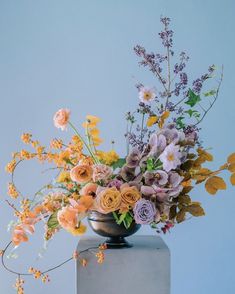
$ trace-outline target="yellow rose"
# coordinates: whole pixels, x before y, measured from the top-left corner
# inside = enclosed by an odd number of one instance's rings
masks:
[[[120,192],[115,188],[117,187],[113,187],[111,188],[106,188],[99,193],[98,194],[96,198],[95,209],[101,213],[106,214],[113,212],[119,209],[121,204],[121,196]]]

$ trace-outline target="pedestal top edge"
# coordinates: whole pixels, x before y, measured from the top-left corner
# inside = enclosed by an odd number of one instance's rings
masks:
[[[138,249],[156,250],[154,249],[170,251],[168,247],[164,241],[160,236],[148,235],[136,235],[138,236],[133,236],[126,238],[128,242],[132,243],[134,245],[133,249],[139,250]],[[88,236],[84,236],[83,238],[82,236],[78,243],[78,251],[84,250],[85,249],[89,247],[97,246],[100,244],[105,242],[105,238],[100,237]],[[130,250],[128,249],[120,249],[123,250]]]

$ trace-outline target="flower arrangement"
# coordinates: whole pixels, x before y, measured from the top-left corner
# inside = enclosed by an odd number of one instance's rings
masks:
[[[220,175],[224,170],[231,173],[230,183],[235,186],[235,153],[231,154],[225,163],[216,170],[211,170],[203,165],[214,160],[213,157],[203,145],[199,136],[200,124],[217,100],[223,76],[223,67],[216,85],[211,88],[205,88],[216,76],[216,69],[214,65],[210,66],[207,73],[196,79],[189,85],[189,79],[185,69],[188,57],[184,51],[180,53],[178,62],[173,65],[173,31],[169,28],[170,18],[160,18],[164,28],[159,35],[166,53],[148,53],[144,47],[138,45],[133,49],[141,60],[140,65],[149,69],[157,79],[159,85],[151,88],[140,83],[136,85],[140,101],[136,110],[126,114],[127,128],[125,135],[127,150],[126,156],[120,157],[115,150],[103,151],[99,147],[102,141],[98,127],[101,118],[88,114],[82,125],[86,134],[82,136],[72,122],[70,110],[61,108],[54,116],[54,126],[64,131],[70,128],[75,132],[69,143],[64,142],[60,139],[52,139],[49,148],[44,147],[28,133],[23,134],[21,138],[24,143],[32,147],[33,151],[24,150],[14,153],[12,161],[7,165],[6,169],[12,176],[11,181],[8,185],[8,194],[15,203],[6,200],[13,210],[16,219],[12,227],[12,240],[5,249],[1,251],[3,265],[7,268],[3,258],[6,251],[10,245],[17,246],[28,240],[30,234],[34,233],[36,224],[42,221],[46,223],[44,237],[48,242],[59,230],[63,229],[75,236],[86,233],[84,221],[90,211],[96,211],[102,214],[112,214],[118,224],[124,225],[127,230],[132,223],[152,226],[158,232],[167,233],[176,223],[180,223],[187,219],[187,215],[198,217],[205,214],[204,210],[200,203],[190,197],[189,193],[198,184],[205,183],[205,188],[207,192],[213,195],[219,190],[226,190],[226,183]],[[49,182],[35,194],[32,199],[25,198],[15,185],[14,178],[16,167],[23,162],[32,159],[37,159],[41,162],[49,162],[58,172],[56,179]],[[31,267],[28,272],[36,278],[41,278],[44,282],[48,280],[47,271],[42,272]],[[95,254],[99,263],[103,262],[105,245],[101,245]],[[19,272],[15,286],[18,293],[23,293],[23,281]],[[86,266],[86,261],[81,257],[81,253],[76,252],[66,261],[79,258],[82,264]]]

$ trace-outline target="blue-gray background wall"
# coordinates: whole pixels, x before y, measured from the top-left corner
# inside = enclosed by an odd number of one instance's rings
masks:
[[[183,49],[190,55],[189,70],[192,77],[196,77],[205,71],[210,64],[225,65],[224,80],[218,102],[203,123],[201,135],[205,146],[212,147],[216,159],[212,167],[222,164],[228,154],[235,150],[234,126],[235,122],[234,72],[235,64],[234,60],[235,44],[234,34],[235,24],[234,13],[235,9],[234,0],[196,0],[155,0],[135,1],[49,0],[32,1],[20,0],[0,0],[0,142],[0,187],[1,191],[0,222],[0,248],[11,238],[6,232],[6,226],[13,213],[3,200],[7,198],[5,186],[8,178],[3,169],[10,158],[11,151],[19,150],[22,146],[19,139],[22,132],[30,131],[46,145],[52,137],[68,138],[72,132],[62,133],[54,128],[51,117],[58,108],[65,107],[72,109],[72,121],[79,125],[87,113],[102,116],[102,135],[106,140],[103,147],[109,149],[111,140],[115,138],[117,150],[121,153],[125,151],[123,135],[125,128],[124,113],[136,106],[138,99],[134,84],[137,79],[152,86],[154,81],[150,73],[138,67],[137,60],[132,49],[136,43],[144,44],[148,49],[157,51],[161,49],[157,34],[160,29],[159,18],[161,14],[172,18],[172,25],[175,32],[175,48],[177,52]],[[222,294],[235,294],[234,270],[235,226],[234,218],[235,210],[235,191],[231,188],[214,196],[208,196],[202,187],[193,193],[193,198],[202,202],[206,211],[206,216],[200,219],[193,219],[175,227],[170,234],[163,236],[171,250],[172,262],[172,294]],[[21,259],[9,263],[23,270],[32,264],[43,269],[54,264],[70,255],[79,239],[61,232],[49,246],[43,260],[37,261],[35,257],[42,247],[42,228],[39,227],[29,243],[20,248]],[[72,262],[60,270],[51,274],[51,283],[46,286],[39,281],[27,281],[25,287],[28,293],[61,293],[74,293],[74,266]],[[29,197],[51,174],[40,174],[43,168],[33,163],[28,163],[23,167],[18,169],[17,182]],[[0,294],[15,293],[11,286],[15,278],[0,268]],[[150,230],[142,227],[141,234],[155,234]]]

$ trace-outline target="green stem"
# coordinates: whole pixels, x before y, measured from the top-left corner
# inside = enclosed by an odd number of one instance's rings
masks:
[[[89,146],[86,142],[78,132],[74,125],[70,122],[68,122],[68,123],[74,131],[81,141],[82,141],[86,148],[89,153],[95,162],[96,164],[97,162],[97,160],[95,156]]]
[[[141,129],[141,144],[143,141],[143,134],[144,122],[145,114],[144,112],[142,116]]]

